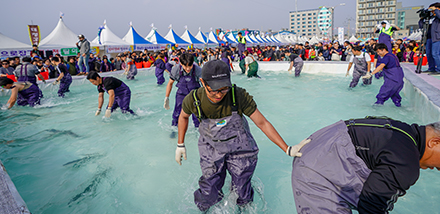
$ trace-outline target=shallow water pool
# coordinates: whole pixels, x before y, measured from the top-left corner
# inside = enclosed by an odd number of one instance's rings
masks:
[[[200,213],[193,202],[193,191],[198,188],[198,179],[201,174],[197,147],[198,131],[190,124],[186,138],[188,160],[180,166],[173,160],[177,141],[168,137],[174,129],[171,125],[172,110],[162,109],[166,86],[156,86],[153,71],[142,71],[135,81],[124,81],[132,90],[131,107],[139,116],[123,115],[118,111],[109,119],[94,115],[97,108],[98,93],[95,86],[84,80],[76,80],[69,94],[63,99],[56,96],[56,88],[49,86],[43,91],[42,105],[35,108],[25,107],[15,107],[8,111],[0,110],[0,157],[17,188],[32,213]],[[255,99],[260,110],[275,127],[289,145],[297,144],[315,131],[340,119],[358,118],[370,115],[384,115],[410,123],[422,123],[419,115],[414,114],[409,100],[401,93],[403,99],[401,108],[396,108],[390,100],[383,107],[371,107],[383,80],[373,80],[373,85],[365,87],[360,85],[352,90],[347,89],[352,78],[337,74],[303,74],[298,79],[285,72],[258,72],[263,79],[250,79],[238,74],[232,75],[233,82],[246,89]],[[295,213],[295,208],[290,179],[292,159],[274,144],[251,122],[251,130],[260,148],[259,161],[252,181],[256,191],[254,202],[247,212],[252,213]],[[405,197],[400,198],[395,207],[394,213],[439,213],[440,185],[438,172],[428,170],[422,172],[418,183],[410,189]],[[229,192],[230,180],[228,176],[224,190],[226,198],[211,209],[210,213],[236,213],[235,196]],[[173,88],[170,106],[174,107],[174,94],[177,88]],[[4,105],[9,97],[2,96],[0,102]],[[105,104],[109,100],[105,94]]]

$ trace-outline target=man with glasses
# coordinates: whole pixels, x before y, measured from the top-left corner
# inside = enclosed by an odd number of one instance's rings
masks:
[[[195,114],[200,121],[199,129],[200,135],[198,142],[202,175],[199,180],[199,189],[194,192],[194,202],[201,211],[206,211],[213,205],[222,200],[223,196],[222,188],[226,177],[226,170],[231,176],[232,182],[231,186],[238,196],[237,201],[238,208],[246,208],[245,205],[253,201],[254,192],[250,182],[257,164],[259,149],[250,131],[245,115],[249,117],[266,135],[269,139],[277,145],[290,156],[298,156],[296,146],[288,147],[282,138],[269,121],[260,113],[252,96],[244,89],[231,84],[229,66],[221,60],[208,61],[203,67],[201,82],[203,87],[191,91],[183,101],[178,124],[178,143],[176,151],[176,160],[180,165],[182,156],[186,159],[186,151],[184,143],[185,136],[188,126],[188,120],[191,114]]]
[[[8,75],[13,75],[14,68],[13,68],[9,66],[9,61],[7,60],[3,60],[2,63],[2,67],[0,67],[0,77],[6,77]]]

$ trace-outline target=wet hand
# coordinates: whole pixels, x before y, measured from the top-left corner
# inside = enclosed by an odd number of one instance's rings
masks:
[[[302,147],[307,144],[311,141],[311,140],[307,138],[303,140],[297,145],[293,146],[289,146],[286,151],[286,154],[292,157],[301,157],[302,155],[303,154],[299,152]]]
[[[164,107],[167,111],[168,110],[170,109],[169,104],[169,97],[165,97],[164,102]]]
[[[109,107],[107,110],[106,108],[105,116],[106,118],[110,118],[111,114],[111,110]]]
[[[349,76],[349,72],[347,70],[346,76],[345,74],[346,77]]]
[[[182,157],[186,160],[187,160],[186,153],[186,149],[184,143],[182,144],[177,144],[176,152],[175,157],[176,162],[180,165],[181,165]]]
[[[371,73],[367,73],[367,74],[361,77],[364,79],[369,79],[373,76],[372,75]]]

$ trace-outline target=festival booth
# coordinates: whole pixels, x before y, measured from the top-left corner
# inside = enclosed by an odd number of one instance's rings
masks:
[[[0,59],[4,59],[8,57],[17,57],[15,56],[21,57],[26,56],[30,56],[31,51],[32,49],[31,45],[26,44],[13,39],[6,36],[0,33]]]
[[[250,34],[246,34],[244,37],[246,40],[246,45],[247,47],[252,46],[256,46],[260,44],[258,42],[251,39],[249,35]]]
[[[91,47],[99,47],[98,51],[99,50],[105,50],[105,53],[108,54],[121,53],[127,51],[133,51],[133,45],[123,40],[117,36],[110,30],[106,24],[106,21],[104,21],[104,25],[100,27],[99,28],[98,36],[90,43]],[[99,52],[94,54],[105,54],[100,51]]]
[[[192,45],[181,38],[176,34],[172,28],[172,25],[169,26],[170,29],[166,36],[164,38],[174,44],[175,44],[176,47],[187,49],[187,48]]]
[[[230,46],[234,46],[234,47],[239,43],[231,39],[226,36],[228,35],[223,32],[220,32],[219,36],[218,36],[220,40],[222,40],[224,42],[228,42]]]
[[[56,26],[51,33],[44,38],[39,44],[39,50],[44,52],[46,57],[54,56],[55,54],[59,54],[62,56],[76,56],[79,52],[78,47],[77,49],[76,44],[79,40],[77,35],[65,25],[62,17],[61,16]]]
[[[196,34],[195,38],[205,43],[205,47],[218,47],[218,44],[215,43],[209,40],[201,30],[201,28],[199,28],[199,32]]]
[[[194,48],[204,48],[205,46],[205,41],[203,41],[203,42],[199,40],[192,35],[187,28],[187,26],[185,26],[185,31],[181,37],[183,40],[193,45]]]
[[[214,43],[216,45],[213,47],[217,47],[223,45],[221,44],[225,44],[225,42],[219,40],[217,36],[213,33],[212,28],[208,35],[208,40]],[[209,47],[210,47],[209,43],[208,46]]]
[[[353,44],[354,43],[358,41],[359,41],[353,34],[348,41]]]
[[[153,44],[145,39],[141,36],[137,32],[132,25],[131,21],[130,26],[128,31],[127,34],[121,39],[123,40],[131,45],[133,45],[133,50],[136,51],[143,51],[146,49],[151,51],[155,51],[159,50],[160,45],[154,44]],[[147,68],[151,67],[151,62],[147,62],[141,61],[139,62],[135,62],[135,64],[138,69],[143,68]]]
[[[254,34],[250,34],[249,36],[253,41],[257,42],[258,45],[265,45],[265,41],[264,43],[263,41],[256,38]]]
[[[230,41],[235,42],[233,43],[238,44],[238,42],[234,36],[235,35],[231,32],[230,32],[226,34],[226,38]]]
[[[270,41],[263,36],[263,37],[259,35],[255,36],[260,38],[259,39],[263,41],[266,45],[270,45],[271,43],[271,41]]]

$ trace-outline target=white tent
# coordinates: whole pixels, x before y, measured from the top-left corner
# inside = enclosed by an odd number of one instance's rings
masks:
[[[227,36],[227,38],[235,43],[239,43],[238,42],[234,36],[233,33],[229,32],[231,33],[227,34],[226,38]]]
[[[117,36],[110,30],[106,24],[106,22],[104,22],[104,26],[100,28],[101,29],[100,35],[99,35],[91,42],[91,46],[111,46],[109,45],[118,46],[124,45],[126,46],[130,46],[130,44]]]
[[[313,36],[310,40],[309,43],[313,45],[314,44],[316,44],[320,42],[318,38],[315,36],[317,35]]]
[[[199,30],[195,37],[196,39],[205,43],[208,43],[209,40],[208,39],[206,36],[206,35],[203,34],[201,30],[201,28],[199,28]]]
[[[354,42],[360,41],[358,39],[354,37],[354,36],[353,34],[351,38],[350,36],[349,42],[352,43],[356,43]]]
[[[31,45],[26,44],[13,39],[6,36],[0,33],[0,50],[13,50],[32,49]]]
[[[170,26],[170,29],[166,36],[164,38],[174,44],[184,45],[187,46],[191,44],[181,38],[176,34],[172,28],[171,24]]]
[[[64,48],[69,48],[76,47],[76,42],[78,42],[78,35],[76,34],[67,27],[64,23],[62,18],[60,18],[57,25],[51,33],[42,40],[39,44],[39,49],[43,49]]]
[[[202,41],[194,37],[185,26],[185,31],[181,37],[183,40],[191,44],[197,45],[201,45],[205,43],[205,41]]]

